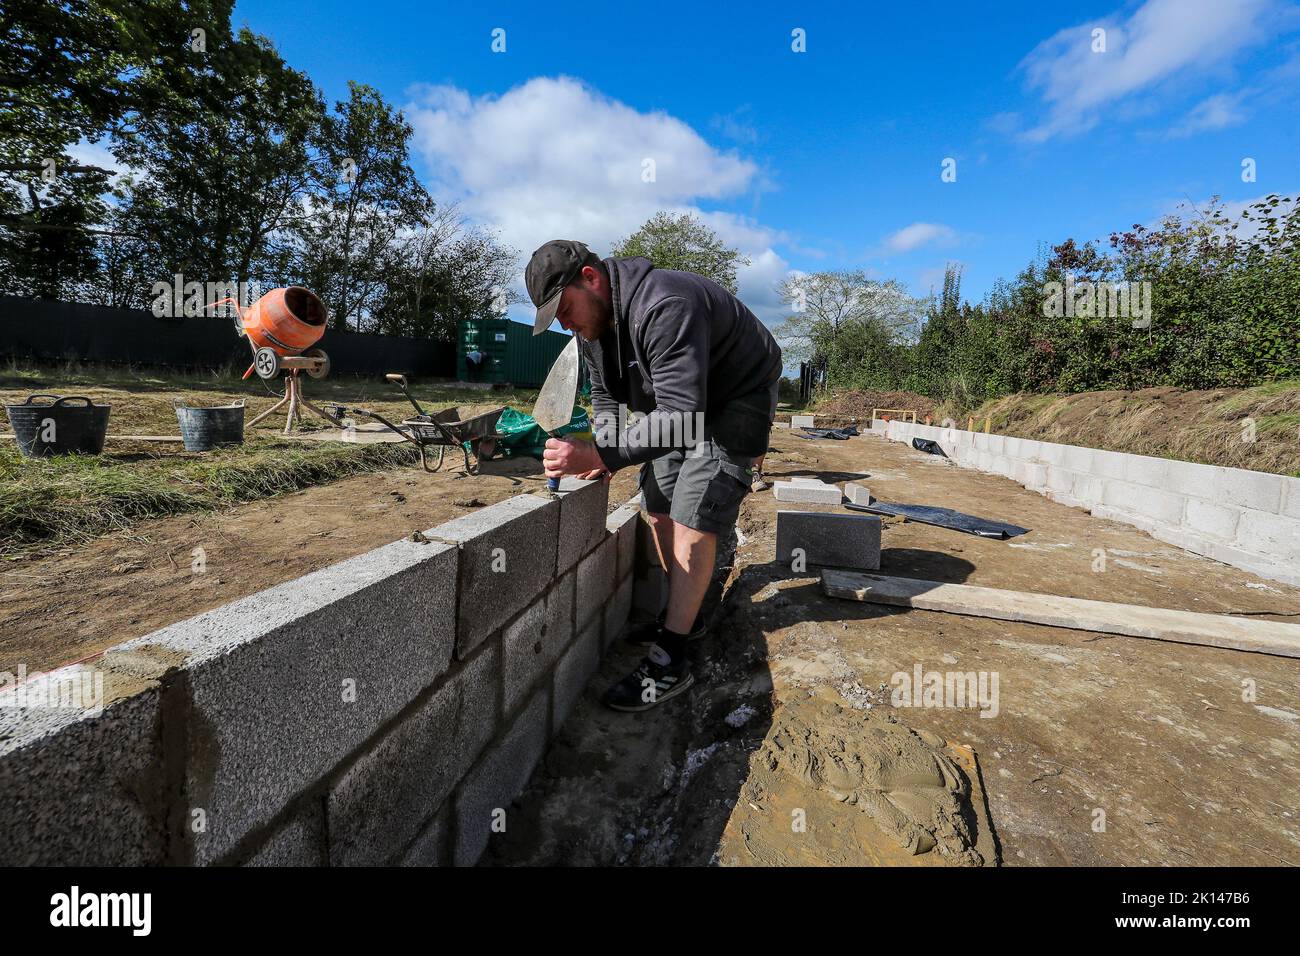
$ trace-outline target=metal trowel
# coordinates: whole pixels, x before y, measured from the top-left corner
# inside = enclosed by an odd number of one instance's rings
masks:
[[[542,430],[553,438],[555,430],[569,423],[572,419],[580,368],[578,340],[575,334],[558,357],[541,388],[532,416]],[[549,491],[558,491],[559,479],[549,478],[547,485]]]

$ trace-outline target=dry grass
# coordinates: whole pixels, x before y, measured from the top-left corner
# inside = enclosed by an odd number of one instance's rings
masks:
[[[1028,438],[1289,475],[1300,476],[1300,382],[1295,380],[1239,390],[1184,391],[1170,388],[1082,393],[1073,395],[1013,395],[986,403],[973,413],[979,423],[989,417],[993,431]]]

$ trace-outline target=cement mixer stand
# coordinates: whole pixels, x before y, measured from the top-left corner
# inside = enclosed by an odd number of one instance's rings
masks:
[[[297,356],[281,356],[271,348],[263,347],[255,350],[254,363],[257,374],[264,380],[274,379],[283,371],[288,373],[285,377],[285,394],[273,407],[253,418],[249,423],[250,428],[274,413],[288,403],[288,408],[284,435],[290,435],[296,422],[301,423],[301,408],[305,406],[310,411],[337,427],[344,427],[340,421],[308,400],[303,393],[300,372],[305,371],[310,378],[319,379],[326,377],[330,368],[328,356],[320,349],[312,348]]]

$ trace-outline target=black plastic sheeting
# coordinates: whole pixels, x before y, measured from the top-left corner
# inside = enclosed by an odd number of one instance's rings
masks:
[[[821,429],[808,427],[801,430],[805,433],[798,436],[807,439],[822,438],[822,439],[845,440],[859,435],[857,428],[853,425],[840,428]]]
[[[1027,533],[1030,529],[1007,523],[986,519],[945,508],[921,505],[897,504],[875,501],[868,506],[845,503],[845,507],[852,510],[887,515],[903,516],[909,520],[975,535],[981,537],[1002,540]]]
[[[925,453],[934,454],[944,457],[948,457],[939,445],[935,441],[919,438],[913,438],[912,443],[914,448]]]

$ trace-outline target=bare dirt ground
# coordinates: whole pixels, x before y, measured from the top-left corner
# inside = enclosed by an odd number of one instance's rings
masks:
[[[843,601],[823,596],[815,573],[795,574],[773,562],[776,501],[767,492],[746,498],[733,551],[720,570],[723,598],[711,608],[712,633],[692,648],[697,686],[662,708],[635,716],[601,707],[599,693],[633,667],[641,651],[617,643],[488,850],[484,864],[970,864],[933,853],[910,856],[885,839],[860,808],[802,780],[770,771],[773,739],[790,728],[789,716],[830,704],[861,713],[864,735],[883,716],[938,740],[972,746],[979,769],[970,773],[977,806],[983,791],[1000,862],[1011,865],[1268,865],[1300,863],[1300,660]],[[778,429],[766,470],[776,477],[803,475],[839,482],[861,477],[882,500],[941,505],[1027,526],[1031,533],[1010,541],[989,541],[911,522],[885,526],[882,573],[1206,612],[1247,614],[1286,620],[1300,613],[1300,591],[1180,551],[1133,529],[1052,502],[1005,479],[959,470],[951,463],[878,438],[810,442]],[[892,707],[891,676],[920,666],[926,671],[973,671],[999,675],[997,716],[982,717],[978,708]],[[1103,548],[1105,571],[1092,570]]]
[[[851,390],[836,394],[818,403],[809,413],[846,419],[850,417],[869,423],[874,409],[915,410],[919,421],[935,411],[935,403],[932,399],[911,392],[867,390]]]
[[[448,454],[446,464],[435,474],[424,473],[418,465],[370,473],[217,512],[141,521],[130,529],[0,571],[0,671],[14,672],[23,663],[29,673],[84,659],[118,643],[365,552],[505,498],[545,487],[539,461],[531,459],[494,460],[483,464],[479,476],[463,475],[455,454]],[[611,487],[611,506],[635,494],[635,472],[617,474]],[[195,558],[202,557],[201,571],[196,571]]]

